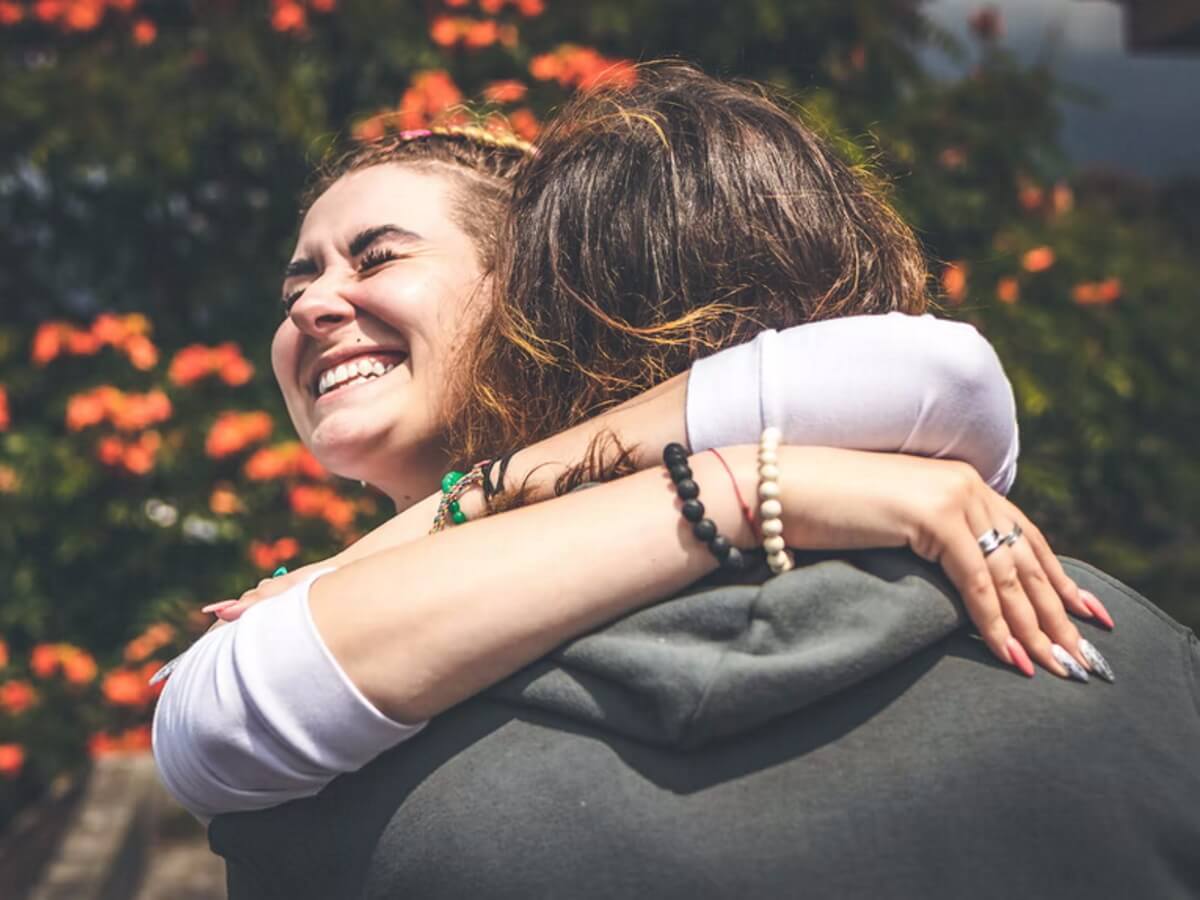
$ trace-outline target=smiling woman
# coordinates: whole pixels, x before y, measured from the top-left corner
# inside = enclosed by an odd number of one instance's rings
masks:
[[[283,291],[284,317],[273,342],[271,361],[299,436],[326,467],[347,477],[368,481],[394,498],[400,506],[426,495],[449,465],[443,442],[445,410],[459,343],[483,313],[488,274],[494,266],[495,228],[501,219],[503,178],[523,153],[519,143],[503,141],[481,142],[477,134],[465,129],[422,141],[402,141],[357,152],[329,169],[301,226],[296,251],[286,270]]]

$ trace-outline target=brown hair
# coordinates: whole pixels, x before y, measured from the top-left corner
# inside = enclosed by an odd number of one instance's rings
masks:
[[[879,184],[840,160],[820,138],[758,89],[722,82],[681,63],[640,66],[636,86],[587,94],[565,107],[517,170],[497,270],[496,299],[478,337],[452,412],[451,443],[458,461],[477,459],[549,436],[682,372],[706,352],[747,341],[758,331],[840,316],[893,311],[920,313],[928,306],[924,260],[914,235],[884,199]]]
[[[456,224],[473,242],[483,274],[493,273],[497,264],[499,230],[504,219],[510,195],[510,181],[519,164],[531,151],[531,145],[512,134],[469,125],[449,125],[391,134],[360,144],[325,162],[318,168],[304,198],[305,210],[337,180],[350,173],[379,165],[400,164],[418,171],[435,172],[448,176],[457,188],[452,197],[452,209]]]

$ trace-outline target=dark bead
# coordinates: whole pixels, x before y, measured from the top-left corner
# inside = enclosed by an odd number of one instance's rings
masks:
[[[739,549],[735,547],[731,547],[730,551],[721,562],[721,568],[732,571],[740,571],[744,569],[746,565],[745,557]]]
[[[686,461],[688,456],[687,450],[680,443],[671,443],[664,446],[663,457],[664,464],[669,466],[675,463]]]
[[[730,541],[724,536],[717,534],[708,543],[709,549],[714,556],[719,560],[724,560],[734,548]]]
[[[703,518],[705,510],[704,506],[699,500],[693,499],[683,501],[682,508],[682,515],[687,521],[695,523],[699,521]]]
[[[685,463],[675,463],[668,466],[668,470],[671,478],[677,484],[682,480],[691,478],[693,473],[689,466]]]
[[[706,543],[714,539],[717,535],[717,525],[710,519],[705,518],[697,522],[693,526],[693,533],[696,538]]]
[[[695,499],[699,496],[700,490],[698,485],[693,479],[685,479],[676,483],[676,488],[679,498],[685,500]]]

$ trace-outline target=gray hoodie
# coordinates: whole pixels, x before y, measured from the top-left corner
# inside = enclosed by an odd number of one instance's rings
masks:
[[[794,572],[759,583],[708,583],[575,642],[431,723],[425,732],[311,798],[261,812],[219,816],[210,827],[210,844],[228,862],[231,900],[246,898],[776,898],[1200,897],[1200,647],[1195,636],[1127,587],[1085,564],[1066,560],[1069,573],[1102,599],[1118,623],[1113,633],[1080,623],[1117,672],[1117,683],[1072,684],[1040,671],[1032,681],[997,663],[969,629],[955,594],[936,569],[900,551],[873,551],[834,558],[806,557]]]

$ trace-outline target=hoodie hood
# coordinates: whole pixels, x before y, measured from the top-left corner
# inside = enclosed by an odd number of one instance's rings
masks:
[[[494,688],[490,694],[508,702],[563,716],[575,722],[659,746],[687,749],[742,733],[835,695],[891,667],[948,636],[968,621],[956,592],[939,569],[901,550],[875,550],[834,557],[803,554],[792,571],[772,578],[764,566],[735,583],[706,580],[677,598],[642,610],[573,643]]]

